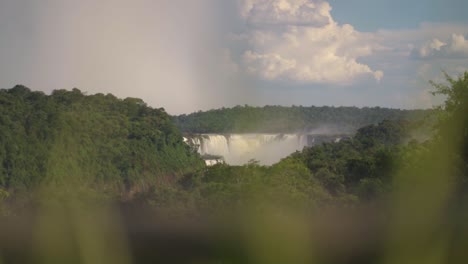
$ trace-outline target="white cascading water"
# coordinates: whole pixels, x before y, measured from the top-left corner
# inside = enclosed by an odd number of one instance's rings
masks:
[[[198,146],[198,152],[203,155],[211,155],[222,156],[225,162],[232,165],[238,165],[245,164],[253,159],[258,161],[263,165],[270,165],[277,162],[281,159],[298,150],[302,150],[307,144],[307,136],[298,134],[232,134],[228,135],[210,134],[205,134],[183,140],[190,141],[191,145]]]

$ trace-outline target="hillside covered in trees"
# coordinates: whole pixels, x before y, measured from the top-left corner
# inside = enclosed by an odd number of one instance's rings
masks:
[[[55,186],[71,185],[106,193],[121,200],[131,198],[147,204],[184,210],[211,209],[237,203],[256,193],[262,194],[275,190],[272,195],[293,196],[305,203],[368,200],[388,191],[395,168],[408,148],[409,134],[417,127],[428,127],[422,124],[433,111],[423,110],[408,111],[380,108],[286,107],[237,107],[192,114],[187,116],[170,117],[164,110],[150,108],[140,99],[133,98],[119,99],[110,94],[85,95],[77,89],[53,91],[51,95],[32,91],[21,85],[0,91],[0,165],[0,188],[5,195],[35,189],[40,185]],[[214,132],[255,131],[254,124],[260,123],[263,131],[269,125],[268,131],[306,127],[323,122],[357,130],[353,138],[337,143],[325,143],[296,153],[272,166],[260,166],[255,162],[242,166],[231,166],[223,164],[212,167],[205,167],[200,157],[193,149],[183,142],[182,135],[172,120],[182,127],[193,122],[201,125],[195,130],[185,127],[185,131]],[[378,123],[356,129],[357,123]],[[411,142],[409,149],[420,145],[415,142]],[[213,122],[222,117],[224,122]]]
[[[274,106],[254,107],[245,105],[231,108],[225,108],[206,111],[201,111],[186,115],[185,114],[174,117],[174,121],[181,131],[187,133],[296,133],[309,132],[317,130],[325,134],[328,130],[332,133],[353,133],[358,129],[364,126],[372,124],[376,124],[384,120],[393,120],[420,121],[434,110],[405,110],[376,107],[369,108],[369,107],[360,108],[356,107],[330,107],[326,106],[320,107],[312,106],[308,107],[298,106],[287,107],[281,106]]]
[[[11,89],[0,89],[0,188],[11,190],[32,189],[45,182],[53,184],[72,183],[76,186],[97,187],[101,190],[126,191],[136,186],[174,181],[177,177],[203,164],[200,158],[183,142],[180,132],[173,124],[169,115],[162,109],[154,109],[146,105],[142,100],[133,98],[119,99],[110,94],[85,95],[76,88],[71,91],[55,90],[50,96],[40,92],[34,92],[23,86],[18,85]]]
[[[243,166],[220,164],[206,168],[198,155],[183,142],[181,133],[163,110],[147,107],[139,98],[118,99],[111,95],[85,95],[76,89],[70,91],[58,90],[49,95],[32,91],[22,86],[0,91],[0,216],[12,219],[31,219],[21,214],[22,201],[30,205],[40,202],[38,215],[31,224],[19,225],[8,235],[10,225],[0,227],[7,236],[0,237],[0,249],[5,259],[48,257],[62,263],[80,259],[83,244],[103,254],[91,255],[111,259],[119,250],[104,249],[127,249],[108,234],[121,234],[118,217],[104,205],[109,198],[125,208],[145,208],[145,214],[136,216],[132,210],[126,219],[123,241],[129,241],[128,254],[136,259],[161,258],[154,250],[153,245],[169,246],[170,260],[185,253],[190,256],[208,254],[215,261],[201,263],[252,263],[250,257],[265,252],[268,260],[283,257],[288,260],[302,260],[313,247],[319,253],[325,250],[332,261],[317,261],[311,263],[375,263],[383,259],[390,259],[392,263],[421,263],[434,256],[429,252],[443,252],[447,263],[459,263],[466,259],[468,194],[468,72],[456,80],[447,76],[447,84],[435,84],[435,93],[448,97],[436,113],[432,137],[422,142],[409,139],[415,125],[407,120],[386,120],[359,128],[353,137],[336,143],[325,143],[298,151],[272,166],[261,166],[254,160]],[[203,227],[196,237],[191,237],[196,220],[206,215],[223,223],[228,234],[239,233],[247,236],[234,240],[207,236],[213,226]],[[150,212],[169,220],[170,225],[158,227]],[[160,232],[166,227],[175,228],[178,233],[168,239]],[[172,225],[175,219],[183,219],[188,228],[179,230]],[[177,247],[188,233],[189,246],[181,250]],[[214,242],[208,251],[198,251],[200,244],[205,249],[207,241]],[[30,195],[46,185],[46,194]],[[277,255],[275,250],[263,251],[264,246],[283,249]],[[79,189],[94,190],[75,195]],[[225,255],[227,249],[219,245],[227,245],[232,254]],[[310,263],[301,261],[284,261],[284,263]],[[32,236],[39,243],[29,245]],[[31,236],[15,237],[29,231]],[[304,251],[297,251],[298,245],[304,245]],[[327,210],[331,211],[332,217],[327,219]],[[59,190],[72,195],[60,195]],[[353,261],[342,262],[343,257]]]
[[[346,108],[296,108],[274,107],[256,108],[246,107],[220,110],[199,114],[204,118],[210,113],[220,117],[227,113],[239,111],[245,117],[247,112],[268,115],[267,121],[273,122],[286,119],[287,112],[291,115],[290,120],[300,120],[305,116],[294,112],[302,109],[314,120],[323,119],[346,122],[351,130],[351,121],[374,122],[380,118],[389,117],[400,121],[388,120],[358,129],[354,138],[337,143],[328,143],[298,152],[272,166],[260,166],[254,161],[244,166],[231,166],[222,164],[207,168],[197,153],[183,141],[181,133],[165,110],[148,107],[142,100],[134,98],[119,99],[110,94],[85,95],[76,88],[71,91],[57,90],[48,95],[41,92],[35,92],[23,86],[16,86],[11,89],[0,90],[0,188],[6,201],[42,186],[56,186],[59,190],[71,185],[73,189],[91,189],[121,200],[134,199],[145,204],[185,211],[221,208],[249,199],[253,196],[270,193],[272,200],[290,200],[317,205],[334,201],[355,201],[369,199],[387,190],[394,165],[405,147],[402,143],[407,142],[409,132],[414,124],[405,120],[410,116],[420,121],[427,111],[405,111],[386,109],[364,109],[350,108],[350,113],[345,112]],[[217,131],[222,123],[218,123],[206,130]],[[273,119],[275,110],[279,112],[279,119]],[[317,116],[310,114],[312,110],[321,113]],[[222,131],[230,131],[228,126]],[[257,115],[252,121],[261,116]]]

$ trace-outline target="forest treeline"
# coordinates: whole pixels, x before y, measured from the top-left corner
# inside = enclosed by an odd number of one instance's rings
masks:
[[[145,204],[159,204],[164,201],[163,205],[174,209],[187,208],[195,204],[198,209],[213,211],[226,210],[233,210],[232,206],[248,206],[253,201],[265,203],[271,206],[289,208],[298,208],[310,210],[332,204],[354,204],[380,198],[391,190],[392,177],[402,162],[406,162],[404,158],[405,154],[425,145],[414,140],[406,144],[410,135],[409,124],[405,122],[384,121],[376,125],[370,125],[359,129],[353,138],[334,143],[325,143],[296,152],[272,166],[261,166],[254,160],[243,166],[233,166],[225,164],[218,164],[197,173],[187,174],[179,183],[179,189],[166,190],[162,191],[156,187],[138,197],[143,200]],[[167,195],[176,190],[177,194]]]
[[[431,116],[417,120],[386,120],[359,128],[352,138],[336,143],[325,143],[299,151],[271,166],[261,166],[254,160],[243,166],[232,166],[224,164],[218,164],[195,173],[185,175],[176,188],[163,191],[157,188],[144,193],[139,198],[150,204],[158,204],[162,201],[171,208],[182,208],[193,207],[218,210],[231,208],[227,205],[244,206],[260,202],[285,208],[311,209],[332,204],[350,205],[365,202],[377,201],[394,196],[403,191],[404,201],[413,195],[420,196],[411,206],[418,207],[425,197],[437,194],[433,199],[439,199],[439,195],[443,193],[457,204],[468,204],[464,202],[468,186],[468,88],[468,72],[456,79],[447,76],[447,84],[434,84],[434,94],[446,96],[445,104],[430,112]],[[413,131],[422,129],[430,131],[430,137],[422,140]]]
[[[337,143],[329,143],[295,153],[272,167],[260,166],[254,161],[244,166],[221,165],[206,168],[196,151],[183,142],[181,133],[165,110],[148,107],[141,99],[131,98],[119,99],[110,94],[85,95],[79,90],[55,90],[49,95],[18,85],[11,89],[0,89],[0,200],[13,200],[42,186],[54,186],[58,189],[90,189],[120,200],[132,199],[147,204],[179,210],[192,210],[224,208],[229,204],[241,203],[253,195],[271,196],[271,200],[282,201],[293,200],[300,203],[321,204],[339,200],[354,201],[371,198],[387,190],[392,165],[404,147],[400,143],[404,140],[415,122],[386,120],[376,125],[369,125],[358,130],[354,138]],[[405,111],[384,109],[366,109],[372,113],[381,113],[380,118],[397,113],[394,117],[403,117]],[[360,114],[363,110],[350,108],[359,111],[349,115],[372,122]],[[244,107],[240,111],[267,109]],[[281,113],[296,109],[279,107]],[[414,111],[410,113],[421,115],[426,111]],[[328,108],[327,114],[332,113],[334,108]],[[217,131],[215,126],[209,132]],[[308,108],[318,110],[327,108]]]
[[[142,100],[133,98],[119,99],[109,94],[85,95],[76,88],[71,91],[57,90],[48,96],[41,92],[34,92],[23,86],[0,90],[0,200],[8,204],[26,191],[34,190],[38,186],[72,186],[71,190],[82,187],[92,189],[121,201],[131,201],[166,209],[185,212],[225,210],[231,206],[243,206],[258,202],[287,207],[315,208],[330,204],[353,204],[382,198],[393,191],[396,176],[407,170],[404,174],[412,174],[419,168],[429,167],[424,162],[434,166],[448,158],[459,162],[451,167],[457,168],[457,186],[465,186],[467,171],[467,144],[466,128],[468,73],[458,79],[448,79],[449,85],[434,84],[437,93],[447,96],[446,104],[435,111],[405,111],[377,108],[351,109],[348,114],[344,108],[307,108],[316,111],[327,109],[318,120],[334,111],[353,120],[369,122],[383,117],[382,121],[359,128],[351,138],[337,143],[326,143],[299,151],[271,166],[261,166],[254,160],[243,166],[232,166],[224,164],[206,167],[196,151],[183,142],[181,131],[175,125],[172,118],[164,110],[148,107]],[[432,138],[414,140],[414,129],[431,127]],[[225,111],[262,111],[271,107],[260,108],[243,107],[209,112],[220,118]],[[298,107],[287,108],[273,107],[283,113],[307,109]],[[214,126],[210,132],[221,128]],[[431,156],[434,152],[441,156]]]
[[[158,200],[180,203],[186,195],[190,199],[198,199],[206,204],[232,201],[233,197],[242,197],[245,190],[262,189],[270,185],[277,177],[277,187],[294,195],[309,196],[314,199],[329,193],[335,195],[362,193],[362,188],[369,188],[368,193],[378,193],[386,182],[375,175],[388,173],[383,166],[387,166],[395,152],[394,147],[403,137],[403,130],[408,129],[407,122],[387,121],[360,129],[354,139],[337,144],[327,144],[298,153],[270,168],[251,164],[244,167],[235,167],[224,165],[203,169],[202,161],[197,153],[183,142],[181,133],[172,122],[171,117],[161,109],[150,108],[142,100],[134,98],[119,99],[110,94],[85,95],[76,88],[71,91],[57,90],[48,95],[18,85],[13,88],[0,90],[0,187],[10,192],[33,189],[45,183],[55,185],[66,184],[106,191],[112,195],[145,192],[143,196],[157,200],[145,202],[158,204]],[[390,113],[399,113],[402,118],[404,111],[381,109],[382,118]],[[256,108],[244,107],[241,112],[255,111],[268,108]],[[283,184],[293,184],[298,189],[284,188]],[[349,115],[368,120],[357,112]],[[281,113],[295,108],[280,108]],[[322,195],[312,194],[315,188]],[[333,108],[320,116],[332,113]],[[217,131],[215,126],[209,132]],[[377,113],[374,108],[370,113]]]
[[[158,182],[172,181],[176,176],[203,165],[201,161],[183,141],[181,134],[172,122],[171,117],[162,109],[154,109],[149,107],[140,99],[133,98],[119,99],[110,94],[86,95],[76,88],[71,91],[55,90],[49,95],[18,85],[13,88],[0,90],[0,188],[11,191],[30,190],[44,183],[53,184],[69,183],[79,187],[89,187],[116,192],[124,192],[135,186]]]
[[[366,125],[375,124],[384,120],[403,120],[415,122],[420,121],[435,110],[405,110],[375,107],[366,107],[362,108],[354,107],[334,107],[324,106],[320,107],[314,106],[307,107],[301,106],[283,107],[285,106],[273,106],[255,107],[246,105],[205,111],[199,111],[187,115],[185,114],[174,117],[174,121],[183,133],[291,133],[313,132],[318,129],[318,133],[353,133],[358,129]]]

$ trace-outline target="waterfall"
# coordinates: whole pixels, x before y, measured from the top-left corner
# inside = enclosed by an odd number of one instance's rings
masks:
[[[199,144],[199,152],[203,155],[207,154],[210,155],[215,155],[225,157],[229,155],[230,153],[228,136],[221,135],[217,135],[213,134],[214,135],[202,135],[202,137]]]
[[[293,134],[232,134],[228,135],[212,134],[203,134],[184,139],[185,142],[197,147],[198,152],[202,155],[208,155],[221,156],[227,164],[238,165],[245,164],[252,159],[257,160],[264,165],[270,165],[287,156],[297,150],[302,150],[302,148],[308,145],[308,139],[307,135]],[[213,160],[209,159],[208,163],[212,164]]]

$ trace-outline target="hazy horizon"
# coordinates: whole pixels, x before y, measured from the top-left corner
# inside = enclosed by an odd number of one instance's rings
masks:
[[[247,104],[252,106],[277,105],[384,107],[402,109],[428,109],[442,101],[430,94],[430,80],[440,82],[444,80],[442,70],[454,77],[468,69],[468,20],[463,11],[468,9],[468,3],[461,0],[440,1],[365,0],[353,1],[289,0],[247,0],[225,1],[205,0],[194,2],[175,0],[147,1],[118,1],[0,0],[0,88],[10,88],[17,84],[48,93],[56,89],[71,89],[75,87],[89,94],[110,92],[120,98],[139,97],[155,108],[163,107],[172,115]]]
[[[234,108],[239,106],[242,107],[246,106],[259,108],[271,106],[290,107],[331,107],[338,108],[342,107],[347,108],[347,107],[366,108],[376,108],[376,107],[392,109],[401,110],[430,110],[439,105],[437,105],[424,107],[406,108],[387,107],[379,105],[364,105],[360,106],[354,105],[327,105],[313,104],[307,105],[285,104],[258,104],[254,105],[248,104],[235,104],[227,106],[222,106],[210,108],[193,110],[193,111],[174,114],[170,112],[162,106],[154,105],[149,104],[144,98],[129,96],[125,97],[117,97],[122,100],[128,97],[141,99],[149,106],[153,108],[164,108],[165,112],[169,114],[174,116],[183,115],[188,115],[193,113],[211,111],[216,110],[220,110],[224,108]],[[89,96],[91,95],[102,94],[106,95],[107,93],[98,92],[92,93],[87,92],[76,87],[68,89],[69,88],[59,88],[70,91],[75,88],[80,90],[84,94]],[[48,95],[50,95],[52,91],[43,91],[35,89],[22,84],[16,84],[15,86],[19,85],[24,86],[28,88],[32,91],[38,91],[43,92]],[[15,87],[0,87],[0,89],[10,89]]]

